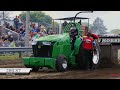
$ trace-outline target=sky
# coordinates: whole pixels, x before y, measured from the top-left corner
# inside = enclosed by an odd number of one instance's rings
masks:
[[[90,18],[90,24],[94,23],[92,22],[97,18],[95,17],[100,17],[104,22],[103,21],[104,24],[108,30],[109,31],[113,29],[120,29],[120,11],[93,11],[93,13],[83,13],[85,14],[82,13],[77,16],[86,17]],[[53,18],[55,19],[56,18],[71,17],[76,16],[74,15],[80,11],[42,11],[44,12],[48,15],[49,15]],[[10,15],[13,17],[20,14],[22,12],[20,11],[15,11]]]

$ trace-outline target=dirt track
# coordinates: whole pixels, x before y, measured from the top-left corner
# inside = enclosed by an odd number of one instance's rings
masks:
[[[30,75],[0,75],[0,79],[120,79],[120,67],[115,67],[111,68],[102,68],[94,71],[90,71],[74,70],[69,70],[66,72],[58,72],[51,70],[45,69],[41,69],[37,72],[31,72]],[[22,60],[0,60],[0,68],[22,68],[24,67],[23,62]]]

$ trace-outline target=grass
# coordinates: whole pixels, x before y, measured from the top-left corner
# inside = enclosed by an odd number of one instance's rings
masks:
[[[19,60],[20,58],[19,59],[19,54],[17,53],[13,54],[0,54],[0,60]]]

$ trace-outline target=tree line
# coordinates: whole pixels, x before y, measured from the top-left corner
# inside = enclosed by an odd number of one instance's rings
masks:
[[[36,22],[44,24],[45,26],[52,25],[52,17],[41,11],[31,11],[30,14],[30,22]],[[105,25],[104,26],[104,22],[101,18],[97,17],[94,21],[93,24],[91,24],[89,25],[91,30],[92,30],[93,33],[100,34],[106,34],[107,33],[107,29]],[[25,21],[26,19],[26,12],[22,11],[24,12],[20,12],[22,13],[19,15],[21,18],[21,20]],[[5,20],[7,18],[9,18],[9,14],[13,12],[8,11],[4,11],[4,16]],[[111,30],[110,33],[116,34],[120,34],[120,29],[113,29],[115,30]],[[3,14],[3,13],[1,10],[0,15],[1,18]],[[57,26],[58,26],[58,23],[57,22],[53,23]]]

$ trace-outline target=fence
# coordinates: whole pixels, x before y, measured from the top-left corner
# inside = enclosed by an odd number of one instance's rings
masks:
[[[19,33],[18,33],[7,28],[5,28],[5,33],[8,33],[6,34],[11,33],[14,37],[17,42],[18,41],[20,40],[20,36]]]
[[[12,35],[13,36],[15,41],[16,47],[25,47],[25,42],[26,41],[22,40],[22,38],[19,33],[16,32],[7,28],[5,28],[1,26],[0,32],[1,32],[0,36],[2,34],[3,36],[3,33],[8,35],[8,33]]]
[[[32,48],[28,47],[19,47],[13,48],[9,47],[5,48],[7,47],[0,47],[0,52],[18,52],[19,54],[19,58],[23,57],[22,56],[22,52],[32,52]]]

